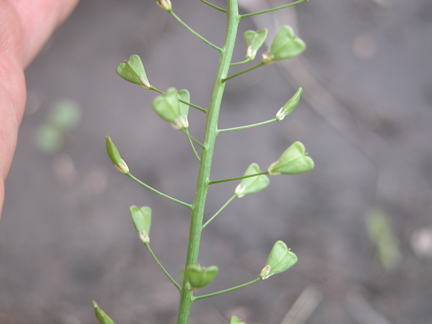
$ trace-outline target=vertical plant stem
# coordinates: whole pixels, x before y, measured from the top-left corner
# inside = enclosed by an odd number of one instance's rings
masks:
[[[204,147],[202,153],[200,167],[198,177],[195,197],[192,207],[190,228],[188,249],[186,261],[186,266],[198,263],[199,247],[200,243],[204,210],[209,183],[211,166],[215,142],[218,131],[218,121],[221,102],[225,85],[223,79],[227,77],[232,57],[237,31],[239,21],[238,4],[237,0],[228,0],[227,17],[227,28],[225,40],[221,53],[219,65],[207,114],[206,126],[204,140]],[[187,324],[193,300],[193,293],[183,286],[180,299],[177,324]]]

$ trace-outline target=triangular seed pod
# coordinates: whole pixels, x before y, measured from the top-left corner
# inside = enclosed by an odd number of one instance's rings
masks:
[[[255,58],[257,51],[264,43],[267,36],[268,30],[264,28],[256,32],[257,31],[250,30],[245,32],[244,35],[244,40],[247,51],[246,58],[248,58],[252,60]]]
[[[158,115],[163,119],[169,122],[176,128],[182,128],[182,120],[180,111],[180,107],[178,95],[176,88],[169,88],[165,94],[154,99],[152,104],[153,108]]]
[[[130,56],[128,60],[123,63],[121,63],[117,66],[116,71],[121,77],[128,81],[141,86],[146,89],[150,89],[150,84],[146,75],[144,67],[142,61],[138,55],[135,54]]]
[[[252,177],[244,178],[236,188],[235,191],[237,198],[241,198],[245,195],[258,192],[266,188],[269,184],[269,178],[265,175],[260,175]],[[256,174],[261,172],[259,167],[257,163],[252,163],[247,169],[244,176]]]
[[[288,174],[294,174],[306,172],[314,168],[314,164],[313,160],[309,157],[305,151],[305,147],[302,143],[297,141],[292,144],[287,150],[283,152],[280,158],[275,162],[269,166],[268,171],[269,175]]]
[[[139,235],[141,240],[145,244],[150,242],[149,234],[151,226],[151,215],[152,211],[150,207],[145,206],[140,208],[140,207],[134,205],[130,207],[130,212],[133,223]]]
[[[282,60],[291,58],[297,56],[303,52],[306,48],[305,44],[300,38],[296,37],[291,27],[286,25],[281,27],[276,35],[273,40],[269,50],[263,54],[263,63],[267,64],[271,64],[278,60]]]
[[[298,259],[296,255],[288,249],[284,242],[279,240],[274,245],[268,257],[267,264],[260,273],[260,277],[264,280],[275,274],[277,274],[285,271],[291,267],[296,263]]]
[[[218,272],[218,266],[202,267],[198,264],[195,265],[190,265],[186,267],[185,271],[186,277],[192,289],[196,290],[204,287],[211,283],[217,274]]]

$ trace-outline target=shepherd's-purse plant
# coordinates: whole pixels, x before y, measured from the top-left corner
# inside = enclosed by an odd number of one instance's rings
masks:
[[[159,191],[136,178],[132,173],[109,136],[105,137],[107,152],[116,169],[148,189],[190,210],[191,214],[188,250],[184,266],[180,271],[179,283],[170,275],[159,261],[150,246],[150,232],[152,213],[151,207],[130,206],[130,212],[133,223],[140,239],[161,269],[179,292],[179,303],[177,324],[188,324],[191,307],[195,301],[229,292],[255,283],[287,270],[297,262],[297,256],[281,241],[277,241],[271,250],[266,263],[261,271],[257,270],[257,278],[249,282],[230,288],[203,295],[198,293],[199,289],[209,285],[218,273],[218,267],[214,265],[203,267],[198,262],[198,254],[200,245],[201,233],[232,200],[261,191],[269,185],[269,177],[281,174],[297,174],[311,170],[314,166],[313,160],[308,156],[302,143],[294,142],[285,150],[277,160],[262,171],[257,163],[251,163],[243,175],[233,178],[213,180],[210,176],[214,147],[218,135],[230,131],[235,131],[280,121],[290,114],[299,102],[302,92],[300,87],[280,110],[275,109],[275,118],[251,125],[222,129],[217,126],[224,89],[230,79],[265,65],[269,65],[277,61],[289,59],[302,53],[306,47],[303,41],[295,35],[291,27],[283,26],[276,34],[268,50],[263,53],[259,63],[234,74],[229,74],[230,66],[245,64],[255,59],[258,51],[264,43],[267,36],[267,29],[256,31],[249,30],[244,33],[244,41],[246,49],[246,60],[239,62],[231,62],[239,24],[244,18],[279,10],[306,1],[302,0],[264,11],[239,15],[238,0],[227,0],[227,8],[221,8],[204,0],[200,1],[226,14],[227,20],[225,43],[220,47],[212,43],[193,30],[174,13],[170,0],[156,0],[156,4],[172,16],[192,33],[220,54],[220,58],[209,106],[204,108],[191,103],[189,90],[172,88],[162,91],[152,85],[147,76],[139,55],[131,55],[125,62],[118,65],[116,71],[124,79],[145,89],[157,92],[161,95],[153,100],[152,106],[157,115],[172,125],[175,129],[184,133],[199,164],[198,177],[195,193],[192,203],[181,201]],[[203,220],[208,188],[219,183],[241,180],[233,189],[233,195],[214,215],[204,222]],[[188,112],[190,107],[206,115],[206,120],[204,138],[200,140],[192,136],[189,131]],[[101,324],[114,324],[113,320],[100,308],[97,303],[93,302],[96,316]],[[229,323],[234,324],[243,323],[234,315]]]

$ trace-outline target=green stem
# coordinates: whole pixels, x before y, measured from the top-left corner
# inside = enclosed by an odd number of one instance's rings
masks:
[[[165,194],[157,190],[141,181],[135,177],[130,173],[127,173],[126,175],[141,185],[150,190],[166,198],[179,204],[189,208],[192,209],[192,205],[179,200]]]
[[[186,260],[186,266],[198,263],[198,258],[202,227],[205,206],[212,161],[217,132],[219,115],[224,89],[226,83],[221,81],[227,77],[232,57],[239,21],[238,8],[238,4],[237,0],[228,0],[227,19],[227,30],[224,45],[220,55],[219,66],[217,72],[207,115],[204,139],[204,147],[202,153],[194,201],[192,207],[189,237],[188,250]],[[187,290],[185,286],[188,283],[185,281],[181,294],[179,306],[177,324],[187,324],[193,300],[193,293]]]
[[[230,76],[225,78],[220,81],[225,82],[228,80],[245,73],[255,69],[265,64],[262,62],[258,64],[247,69]]]
[[[202,2],[218,10],[226,13],[226,9],[221,8],[208,2],[204,0],[201,0]]]
[[[185,23],[171,10],[167,11],[176,19],[186,28],[193,34],[204,42],[220,52],[222,52],[222,49],[212,43],[200,35],[191,28]]]
[[[299,0],[299,1],[285,5],[278,7],[262,11],[248,14],[241,15],[240,18],[243,18],[253,16],[270,12],[286,8],[309,0]]]
[[[189,133],[187,128],[181,130],[185,133],[187,137],[193,152],[198,161],[200,162],[201,159],[200,158],[195,148],[190,134]]]
[[[149,243],[144,243],[148,250],[151,255],[158,265],[168,278],[181,293],[182,288],[181,287],[172,277],[163,266],[157,258],[154,253],[150,247]]]
[[[242,126],[230,128],[222,129],[218,130],[219,134],[220,133],[231,131],[240,130],[250,128],[267,124],[277,121],[279,120],[276,118],[274,118],[274,119],[258,123]]]
[[[206,109],[205,109],[201,107],[186,101],[179,99],[179,101],[192,107],[205,113],[206,113]],[[149,90],[152,90],[157,92],[161,94],[165,94],[166,93],[158,89],[153,86],[150,86]]]
[[[240,62],[233,63],[229,64],[232,66],[244,64],[250,62],[252,59],[250,57],[245,60]]]
[[[190,137],[192,141],[193,141],[197,144],[203,149],[204,149],[206,148],[204,144],[202,144],[199,140],[195,139],[192,135],[189,134]]]
[[[204,295],[194,297],[193,300],[194,301],[198,300],[215,296],[232,291],[248,286],[257,282],[261,280],[260,276],[259,278],[256,279],[247,283],[234,287],[220,291]]]
[[[203,230],[215,217],[219,215],[222,211],[230,202],[236,198],[237,198],[237,195],[235,194],[212,216],[202,227]]]
[[[264,171],[259,173],[248,175],[246,175],[239,177],[224,179],[212,181],[209,181],[209,185],[216,184],[216,183],[220,183],[232,181],[239,180],[243,179],[257,176],[264,175],[268,174],[268,171]]]

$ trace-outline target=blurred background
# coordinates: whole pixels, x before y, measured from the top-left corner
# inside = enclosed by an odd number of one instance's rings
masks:
[[[252,161],[266,169],[293,141],[301,140],[317,166],[313,171],[301,175],[272,177],[270,186],[261,193],[234,200],[203,232],[200,265],[219,265],[219,276],[201,293],[208,293],[250,281],[258,276],[275,241],[281,239],[299,256],[299,263],[287,272],[229,294],[194,303],[190,323],[227,323],[233,313],[247,323],[292,324],[424,324],[432,322],[432,56],[432,2],[428,0],[312,0],[289,9],[242,20],[233,61],[243,60],[245,53],[242,36],[244,30],[268,28],[270,41],[280,26],[289,23],[308,46],[302,57],[260,68],[228,82],[221,111],[220,128],[224,128],[270,120],[300,85],[304,90],[302,99],[293,113],[282,122],[218,136],[211,179],[241,176]],[[153,210],[152,249],[173,276],[184,266],[189,222],[188,210],[144,189],[115,170],[105,153],[105,135],[110,135],[136,177],[173,197],[192,203],[198,164],[189,147],[188,141],[153,112],[150,105],[156,94],[123,81],[115,72],[116,65],[135,53],[142,57],[150,83],[163,90],[171,86],[190,90],[192,103],[207,107],[218,62],[218,53],[191,34],[151,0],[83,0],[68,21],[60,27],[27,71],[28,100],[15,157],[6,185],[6,199],[0,229],[0,323],[5,324],[43,323],[74,324],[96,323],[91,303],[94,298],[116,323],[176,323],[178,293],[152,260],[135,233],[128,211],[130,205],[149,205]],[[196,0],[172,1],[175,13],[201,34],[220,46],[224,40],[226,15]],[[205,218],[211,217],[232,195],[237,182],[214,185],[210,188]],[[283,0],[241,0],[243,13],[286,4]],[[200,139],[203,133],[204,114],[191,108],[189,116],[191,134]],[[224,0],[214,0],[214,4],[225,7]],[[242,70],[245,66],[233,68],[232,73]]]

